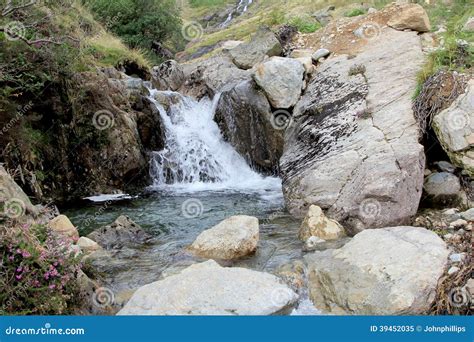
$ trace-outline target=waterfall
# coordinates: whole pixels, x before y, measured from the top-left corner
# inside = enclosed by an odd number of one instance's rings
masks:
[[[281,189],[280,179],[272,177],[263,177],[251,169],[242,156],[238,154],[230,144],[224,141],[219,128],[213,119],[219,96],[215,96],[213,101],[205,98],[198,102],[193,99],[172,91],[160,91],[150,88],[150,99],[159,111],[163,123],[165,136],[165,149],[152,153],[150,172],[154,187],[159,188],[190,191],[213,190],[258,190]],[[165,100],[169,105],[163,106],[158,99]]]
[[[252,4],[254,0],[240,0],[236,7],[236,8],[229,12],[229,13],[226,19],[220,26],[221,28],[225,28],[232,21],[234,14],[238,14],[236,15],[239,16],[243,14],[248,11],[248,6]]]

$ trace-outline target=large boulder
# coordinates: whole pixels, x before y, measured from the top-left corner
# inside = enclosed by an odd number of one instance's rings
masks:
[[[76,240],[80,237],[76,228],[71,222],[67,216],[63,215],[59,215],[49,221],[48,225],[51,230],[65,237],[71,238]]]
[[[274,275],[242,268],[225,268],[218,265],[215,261],[210,260],[203,263],[192,265],[177,274],[139,288],[118,315],[269,315],[283,313],[293,305],[297,299],[298,295]]]
[[[204,258],[228,260],[235,259],[248,255],[256,251],[259,238],[259,223],[257,218],[249,216],[240,215],[230,217],[221,222],[217,225],[209,229],[202,232],[190,246],[190,250],[197,255]]]
[[[274,33],[269,28],[261,27],[249,42],[241,44],[228,52],[230,55],[235,65],[242,69],[250,69],[255,65],[263,61],[265,57],[280,56],[283,50],[281,44]]]
[[[303,83],[305,70],[303,64],[298,60],[290,58],[277,57],[273,57],[257,66],[254,76],[255,81],[264,91],[269,101],[274,108],[289,108],[294,106],[298,101],[301,94]]]
[[[283,152],[283,137],[284,131],[275,124],[275,119],[268,101],[265,95],[256,85],[254,81],[248,80],[240,83],[231,89],[222,93],[216,108],[215,119],[219,126],[225,139],[246,159],[248,163],[254,166],[259,170],[264,172],[271,173],[278,169],[279,160]]]
[[[474,177],[474,80],[470,80],[467,86],[465,93],[461,94],[451,105],[451,106],[434,116],[432,124],[434,130],[443,148],[449,156],[452,163],[459,167],[464,169],[471,177]]]
[[[419,38],[415,32],[401,32],[386,27],[380,33],[380,37],[369,42],[357,56],[339,56],[330,58],[320,66],[294,111],[293,122],[285,133],[285,149],[280,162],[285,200],[290,212],[295,216],[302,217],[313,203],[327,212],[328,217],[339,221],[352,235],[365,228],[381,227],[402,224],[410,219],[417,211],[422,192],[425,158],[422,147],[418,142],[419,133],[412,109],[412,95],[416,88],[416,75],[425,61]]]
[[[102,247],[106,249],[113,249],[120,248],[127,245],[134,244],[143,244],[148,242],[152,237],[147,233],[137,224],[128,217],[124,215],[121,215],[112,223],[97,229],[88,235],[88,238],[98,243]]]
[[[434,233],[423,228],[409,227],[393,227],[374,230],[366,230],[358,234],[348,243],[340,249],[316,252],[305,257],[308,266],[309,286],[310,296],[317,308],[336,314],[381,315],[422,314],[427,312],[434,299],[438,280],[443,274],[449,252],[443,240]]]
[[[445,208],[459,205],[462,201],[461,183],[458,177],[452,173],[444,172],[440,172],[438,173],[433,173],[426,177],[424,184],[424,189],[425,195],[424,202],[432,206]]]
[[[344,230],[342,226],[336,221],[327,218],[321,208],[315,205],[311,205],[305,218],[303,221],[299,231],[299,238],[304,241],[306,241],[311,237],[316,237],[325,240],[333,240],[338,239],[345,236]]]
[[[36,216],[39,214],[39,210],[33,205],[28,197],[1,164],[0,167],[0,201],[3,205],[0,209],[0,215],[17,219],[24,215],[29,215]]]
[[[403,30],[408,29],[420,32],[428,32],[431,30],[430,21],[428,16],[426,12],[422,6],[418,4],[402,4],[400,5],[395,5],[398,7],[395,13],[388,22],[388,26],[398,30]]]
[[[185,80],[185,76],[182,68],[179,63],[173,60],[168,60],[158,66],[152,68],[152,82],[156,89],[161,90],[167,90],[176,91],[184,84]]]

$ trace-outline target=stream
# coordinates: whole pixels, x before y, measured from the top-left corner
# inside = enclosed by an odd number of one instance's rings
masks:
[[[127,215],[154,237],[151,244],[134,249],[129,248],[116,252],[107,264],[103,280],[116,294],[132,290],[157,280],[166,275],[201,260],[189,253],[186,249],[202,231],[233,215],[248,215],[258,217],[260,224],[260,239],[258,248],[255,254],[237,261],[221,263],[226,266],[239,266],[261,271],[271,272],[280,266],[302,257],[303,244],[297,237],[300,221],[293,218],[285,211],[280,179],[275,177],[265,177],[252,170],[245,161],[222,137],[219,129],[213,118],[218,95],[213,101],[205,98],[199,102],[175,92],[158,91],[147,84],[150,91],[150,99],[159,111],[165,129],[166,147],[161,151],[153,152],[150,161],[150,175],[154,182],[137,197],[119,201],[104,201],[108,197],[94,197],[94,202],[84,207],[67,209],[65,213],[78,228],[81,235],[86,235],[98,227],[112,223],[119,215]],[[298,314],[313,314],[319,312],[303,297]],[[164,99],[173,104],[165,109],[162,104]]]

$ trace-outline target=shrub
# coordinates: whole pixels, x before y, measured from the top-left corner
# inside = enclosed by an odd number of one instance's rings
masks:
[[[353,17],[362,15],[366,14],[367,11],[365,9],[357,8],[356,8],[349,11],[344,14],[347,17]]]
[[[302,33],[312,33],[318,30],[321,26],[319,23],[310,17],[292,17],[288,22],[289,25],[297,27],[298,31]]]
[[[0,227],[0,275],[0,313],[7,314],[23,315],[28,314],[42,315],[71,313],[79,304],[79,288],[76,279],[81,266],[79,260],[70,249],[71,242],[56,235],[43,224],[25,224],[18,227]]]

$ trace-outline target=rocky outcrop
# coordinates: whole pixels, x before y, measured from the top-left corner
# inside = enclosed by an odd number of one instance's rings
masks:
[[[327,218],[324,214],[321,208],[315,205],[311,205],[305,218],[303,221],[299,231],[299,238],[303,241],[307,241],[311,237],[315,237],[319,238],[323,240],[333,240],[338,239],[345,236],[344,230],[342,226],[336,221]]]
[[[432,126],[444,150],[445,150],[453,164],[463,169],[472,177],[474,177],[474,80],[469,80],[465,93],[460,95],[451,105],[451,106],[434,116]]]
[[[67,216],[63,215],[60,215],[56,217],[49,221],[48,225],[51,230],[63,236],[77,240],[80,237],[76,228],[71,222]]]
[[[388,26],[398,30],[404,30],[408,29],[420,32],[428,32],[431,30],[430,21],[428,16],[426,12],[422,6],[418,4],[403,4],[399,5],[395,5],[397,11],[388,22]]]
[[[35,217],[39,214],[39,210],[33,205],[28,197],[1,164],[0,166],[0,201],[2,204],[2,208],[0,211],[0,216],[17,219],[25,215],[31,215]]]
[[[279,56],[282,52],[282,48],[281,44],[274,33],[269,28],[261,27],[256,33],[249,42],[241,44],[235,48],[229,51],[229,53],[235,65],[242,69],[250,69],[255,65],[263,61],[265,57]]]
[[[239,215],[230,217],[221,222],[217,225],[209,229],[202,232],[196,239],[189,248],[193,253],[201,257],[205,258],[227,260],[237,259],[255,252],[259,239],[259,223],[257,218],[249,216]]]
[[[251,80],[247,80],[237,85],[230,90],[223,92],[220,97],[215,114],[215,120],[218,124],[225,138],[237,151],[241,155],[247,160],[247,162],[259,170],[268,173],[272,173],[278,169],[279,161],[283,151],[283,135],[284,131],[279,126],[275,124],[275,118],[270,105],[264,93],[256,86],[255,82]]]
[[[295,108],[292,123],[285,133],[285,150],[280,162],[285,200],[291,214],[302,217],[312,204],[318,205],[353,234],[365,228],[389,226],[407,221],[416,213],[422,192],[425,159],[422,146],[418,142],[418,131],[411,107],[411,98],[416,86],[416,75],[424,60],[419,38],[415,32],[401,32],[386,27],[380,33],[380,37],[367,42],[358,55],[349,57],[344,55],[330,58],[322,64]]]
[[[105,249],[117,249],[130,244],[146,244],[152,237],[147,233],[138,225],[128,217],[123,215],[117,218],[114,222],[109,225],[104,226],[94,231],[88,235],[88,238],[96,242]]]
[[[220,266],[214,261],[210,261],[190,266],[177,274],[139,288],[118,315],[271,315],[285,312],[297,299],[297,295],[277,277],[270,274],[241,268],[225,268]]]
[[[275,108],[282,108],[287,109],[294,106],[298,101],[301,94],[305,69],[300,61],[291,58],[273,57],[255,67],[254,81],[262,88],[271,104]]]
[[[426,313],[434,299],[438,280],[444,272],[449,252],[443,240],[434,233],[423,228],[407,227],[395,227],[373,230],[367,230],[358,234],[348,243],[340,249],[316,252],[305,257],[308,267],[310,296],[316,307],[335,314],[380,315],[421,314]]]
[[[245,80],[249,79],[251,75],[250,71],[240,69],[234,65],[229,57],[218,55],[208,59],[184,65],[183,68],[186,80],[185,84],[180,88],[179,93],[199,99],[206,96],[212,98],[216,94],[230,89],[237,84]]]
[[[181,66],[179,63],[173,60],[168,60],[160,65],[153,68],[152,71],[152,82],[155,88],[159,90],[167,90],[176,91],[184,84],[185,80],[185,76]]]

